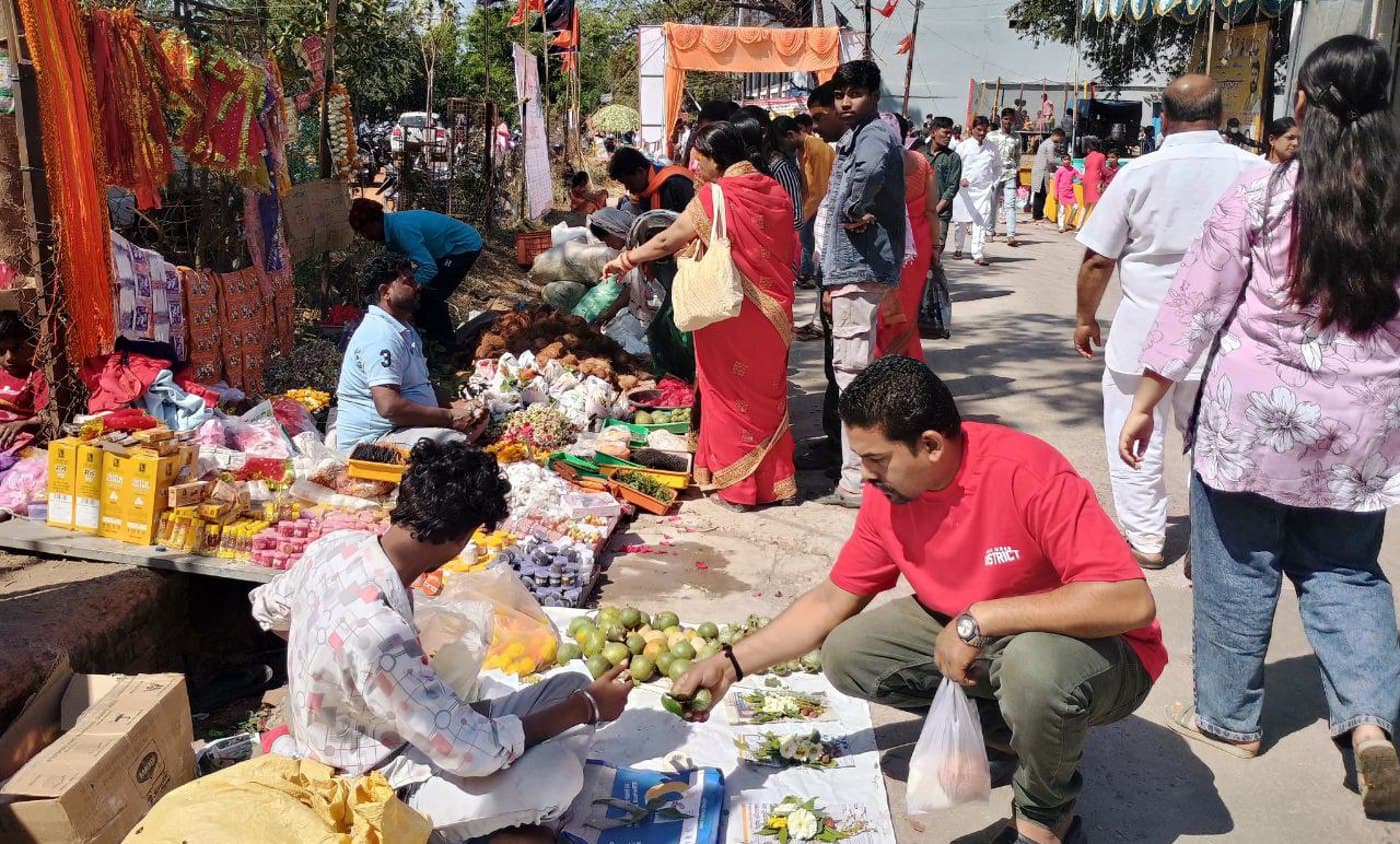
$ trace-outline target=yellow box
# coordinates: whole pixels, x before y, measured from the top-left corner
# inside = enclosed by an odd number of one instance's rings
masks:
[[[72,436],[51,442],[48,448],[48,468],[47,479],[48,513],[47,524],[68,529],[73,528],[77,477],[77,452],[80,441]]]
[[[127,492],[123,497],[125,530],[124,541],[137,544],[151,544],[154,540],[158,529],[160,516],[167,508],[168,489],[179,472],[177,455],[161,456],[141,449],[125,459],[130,467]]]
[[[99,446],[85,443],[78,446],[77,457],[77,476],[75,496],[73,530],[93,534],[99,533],[102,495],[103,461],[104,452]]]
[[[113,452],[105,452],[102,457],[101,506],[99,536],[120,540],[125,539],[125,514],[126,498],[130,485],[130,459]]]

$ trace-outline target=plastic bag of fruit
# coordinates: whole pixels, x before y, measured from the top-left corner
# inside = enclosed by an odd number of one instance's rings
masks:
[[[494,630],[494,606],[487,600],[445,600],[438,598],[420,600],[415,603],[414,620],[419,630],[421,643],[435,673],[465,701],[475,700],[479,674],[487,657]]]
[[[508,568],[454,574],[446,580],[442,591],[436,600],[457,601],[483,600],[492,603],[494,618],[493,635],[483,668],[494,669],[522,677],[553,666],[559,642],[559,634],[537,601]]]
[[[977,708],[960,687],[945,678],[938,688],[910,760],[907,787],[907,810],[910,815],[920,815],[965,803],[988,800],[990,792],[990,774]]]

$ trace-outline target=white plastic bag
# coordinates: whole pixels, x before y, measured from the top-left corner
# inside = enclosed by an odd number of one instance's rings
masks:
[[[990,772],[976,706],[958,685],[945,678],[940,684],[911,757],[906,793],[908,815],[921,815],[965,803],[988,800],[990,795]]]
[[[447,600],[422,599],[415,604],[414,619],[420,633],[420,640],[435,673],[465,701],[475,701],[479,676],[490,646],[494,629],[494,605],[488,601],[463,599]]]

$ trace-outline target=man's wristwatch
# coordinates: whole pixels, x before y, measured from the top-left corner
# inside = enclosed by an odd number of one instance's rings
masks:
[[[956,634],[961,641],[970,646],[979,649],[984,648],[993,641],[991,637],[983,636],[977,621],[969,612],[965,611],[953,620]]]

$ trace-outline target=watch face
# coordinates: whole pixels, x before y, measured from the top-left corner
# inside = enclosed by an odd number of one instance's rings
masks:
[[[976,634],[976,627],[975,622],[970,618],[964,617],[959,619],[958,618],[956,631],[959,637],[965,640],[974,638]]]

